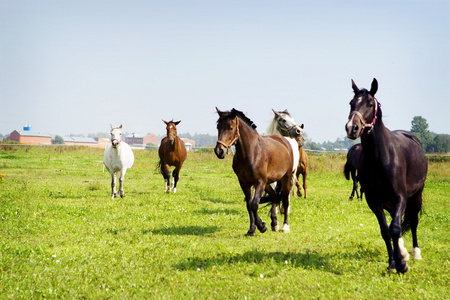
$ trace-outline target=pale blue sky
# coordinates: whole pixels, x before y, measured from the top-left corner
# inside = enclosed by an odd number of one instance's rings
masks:
[[[215,106],[222,110],[239,109],[255,122],[260,133],[266,129],[273,115],[270,109],[281,110],[288,109],[298,123],[303,123],[310,139],[320,142],[345,136],[344,126],[349,112],[349,102],[353,95],[351,84],[352,77],[359,87],[369,88],[374,76],[379,82],[378,99],[382,106],[385,124],[391,129],[410,129],[413,116],[420,115],[427,119],[430,130],[439,133],[450,133],[450,127],[447,122],[450,104],[450,1],[438,0],[368,1],[360,0],[338,1],[120,1],[0,0],[0,133],[7,134],[29,122],[35,131],[64,135],[72,133],[108,132],[110,123],[123,125],[127,132],[162,134],[166,130],[161,120],[180,119],[179,132],[217,134]]]

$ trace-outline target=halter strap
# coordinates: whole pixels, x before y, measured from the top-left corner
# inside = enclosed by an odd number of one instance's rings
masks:
[[[283,133],[288,135],[285,135],[291,137],[290,133],[292,129],[296,127],[298,125],[296,124],[295,124],[293,125],[289,128],[288,129],[281,127],[283,126],[278,126],[280,133],[282,133],[283,136]]]
[[[120,144],[122,140],[120,139],[112,139],[111,142],[116,141],[117,141],[117,144]]]
[[[240,118],[236,117],[236,129],[234,138],[233,138],[229,144],[227,144],[224,142],[218,139],[217,142],[217,144],[220,144],[224,146],[227,150],[226,154],[229,154],[229,151],[231,148],[237,141],[240,135],[239,128],[239,119]]]
[[[358,116],[359,119],[363,126],[363,128],[361,131],[359,136],[362,136],[360,135],[364,134],[364,129],[369,128],[369,129],[366,134],[369,134],[373,128],[376,122],[378,109],[378,102],[376,98],[374,96],[375,104],[375,110],[373,119],[371,123],[366,123],[362,115],[359,111],[352,111],[350,114],[350,116],[354,115]]]

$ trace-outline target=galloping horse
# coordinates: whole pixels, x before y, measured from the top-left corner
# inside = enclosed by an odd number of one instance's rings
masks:
[[[391,131],[383,125],[380,105],[375,96],[379,84],[375,78],[372,83],[370,91],[358,88],[352,79],[352,87],[355,95],[350,103],[351,109],[345,128],[349,139],[355,139],[360,136],[363,156],[361,165],[358,169],[360,182],[366,196],[367,203],[376,216],[380,225],[381,233],[386,245],[389,257],[389,270],[395,269],[401,273],[407,272],[408,267],[405,261],[410,257],[403,245],[402,235],[407,229],[411,229],[413,244],[412,256],[416,259],[421,259],[416,232],[419,220],[418,216],[422,207],[422,194],[427,173],[427,161],[419,141],[415,136],[405,131]],[[390,226],[387,225],[384,210],[388,211],[392,218]]]
[[[111,124],[111,144],[108,145],[104,152],[104,159],[103,161],[105,166],[111,175],[111,189],[112,187],[111,197],[114,198],[118,196],[116,189],[116,176],[120,171],[119,182],[119,195],[123,198],[125,194],[123,188],[123,183],[125,174],[127,170],[133,166],[134,160],[134,155],[131,149],[128,144],[122,141],[122,124],[118,127],[114,127]]]
[[[282,201],[287,212],[289,205],[289,197],[292,185],[294,158],[293,150],[288,140],[279,135],[261,136],[255,131],[256,125],[240,111],[234,109],[223,112],[216,108],[219,118],[217,122],[218,140],[214,150],[217,157],[222,160],[234,144],[236,149],[233,159],[232,167],[238,178],[240,186],[244,193],[251,226],[246,236],[254,236],[256,228],[263,234],[268,228],[258,215],[258,209],[264,190],[269,194],[267,202],[272,202],[271,215],[271,221],[272,230],[277,231],[279,227],[276,217],[276,206]],[[289,232],[288,214],[284,213],[284,219],[283,232]],[[269,185],[277,181],[277,192]],[[251,190],[253,186],[253,197]]]
[[[295,176],[295,184],[297,187],[297,196],[302,197],[301,188],[299,181],[300,174],[302,174],[303,181],[304,197],[306,200],[307,196],[306,188],[307,190],[306,180],[307,176],[308,158],[306,152],[303,147],[303,133],[304,125],[302,124],[301,126],[297,125],[287,110],[277,112],[272,109],[274,117],[266,132],[269,134],[280,134],[284,136],[296,139],[298,145],[297,146],[299,153],[299,159],[297,168]]]
[[[350,148],[347,154],[347,159],[346,163],[344,167],[344,173],[347,180],[351,178],[353,182],[353,187],[351,195],[349,198],[350,201],[353,200],[356,191],[357,199],[364,197],[362,188],[359,194],[358,191],[358,183],[357,170],[361,164],[362,158],[362,147],[360,143],[355,145]]]
[[[184,141],[180,139],[177,135],[177,131],[176,127],[182,120],[175,122],[172,120],[168,122],[163,120],[166,125],[167,136],[162,139],[159,149],[159,156],[160,160],[159,163],[160,169],[165,181],[165,192],[169,193],[171,189],[176,194],[176,189],[177,183],[179,179],[179,173],[184,162],[187,156],[187,153]],[[175,168],[172,174],[174,183],[170,184],[170,172],[169,170],[170,166],[174,166]]]

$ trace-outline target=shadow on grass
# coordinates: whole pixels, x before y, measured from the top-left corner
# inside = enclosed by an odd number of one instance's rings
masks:
[[[195,213],[199,214],[210,215],[239,215],[243,214],[243,213],[237,210],[231,209],[204,209],[203,207],[203,209],[195,211]]]
[[[312,269],[322,270],[336,274],[340,274],[341,272],[332,267],[329,262],[333,257],[329,255],[322,255],[314,251],[306,251],[306,253],[280,252],[274,252],[248,251],[242,254],[237,254],[233,256],[224,255],[211,258],[190,258],[186,261],[174,265],[175,268],[182,271],[187,270],[194,270],[211,268],[214,266],[219,266],[229,264],[235,265],[240,263],[259,264],[267,263],[271,261],[282,266],[286,266],[288,264],[297,268]]]
[[[203,236],[207,236],[211,235],[219,230],[219,227],[215,226],[208,226],[204,227],[200,226],[184,226],[180,227],[175,227],[156,229],[151,231],[153,234],[170,235],[188,235]],[[150,231],[145,230],[143,230],[144,235]]]

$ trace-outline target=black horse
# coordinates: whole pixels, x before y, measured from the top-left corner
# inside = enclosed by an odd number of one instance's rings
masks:
[[[411,229],[413,244],[412,256],[416,259],[421,259],[416,232],[422,207],[422,194],[427,173],[427,161],[419,141],[414,135],[405,131],[391,131],[383,125],[382,114],[379,103],[375,97],[378,87],[378,81],[374,79],[371,86],[371,90],[359,89],[352,79],[352,87],[355,95],[350,104],[351,108],[348,121],[345,127],[348,137],[353,140],[361,136],[361,141],[363,157],[361,165],[358,169],[358,178],[366,196],[367,203],[378,219],[382,236],[386,244],[389,257],[389,270],[395,269],[402,274],[409,269],[405,261],[409,258],[408,252],[403,247],[402,235],[406,230]],[[392,216],[391,225],[387,224],[384,209]]]
[[[347,159],[346,163],[344,167],[344,173],[347,180],[351,178],[353,182],[353,187],[349,201],[353,200],[355,191],[358,199],[363,197],[363,192],[362,188],[359,194],[358,191],[358,183],[357,170],[361,164],[362,160],[362,147],[360,143],[355,145],[350,148],[347,154]]]

